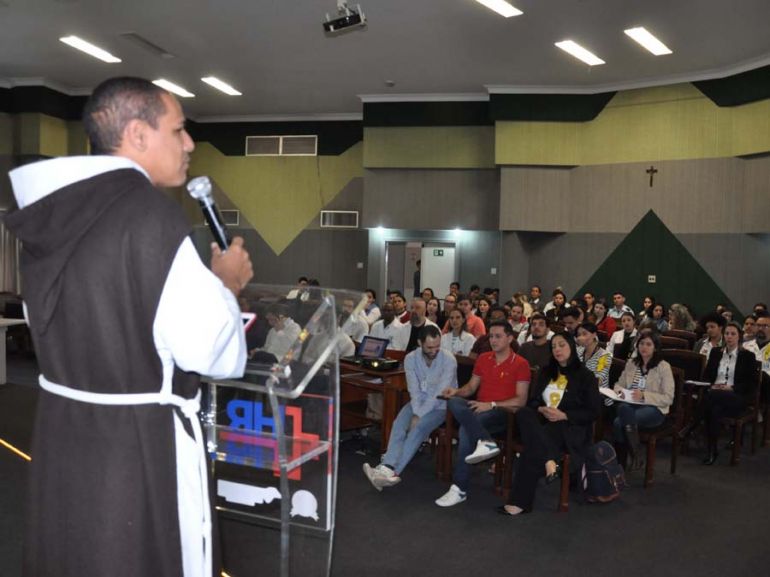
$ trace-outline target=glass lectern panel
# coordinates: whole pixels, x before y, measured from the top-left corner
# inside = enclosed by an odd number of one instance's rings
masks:
[[[250,357],[243,378],[211,380],[204,384],[203,421],[213,474],[216,509],[220,515],[244,522],[248,555],[243,554],[244,536],[239,537],[237,546],[228,543],[228,534],[223,534],[224,569],[236,576],[258,574],[267,575],[325,577],[329,574],[336,502],[339,381],[338,357],[354,354],[353,343],[343,329],[356,321],[367,300],[361,293],[315,287],[250,285],[240,298],[243,311],[257,315],[247,334]]]

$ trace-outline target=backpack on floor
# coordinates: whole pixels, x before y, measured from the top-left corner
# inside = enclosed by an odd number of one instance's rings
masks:
[[[612,445],[605,441],[600,441],[590,447],[586,457],[583,473],[583,486],[585,497],[588,502],[610,502],[618,498],[626,485],[624,472],[617,459],[616,453]]]

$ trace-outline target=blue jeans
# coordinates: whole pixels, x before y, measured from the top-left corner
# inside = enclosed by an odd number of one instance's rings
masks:
[[[640,430],[648,428],[653,428],[662,424],[665,419],[665,415],[656,407],[645,405],[635,405],[624,403],[617,403],[617,415],[613,423],[614,435],[614,439],[619,443],[625,443],[624,428],[628,425],[636,425]]]
[[[505,431],[507,424],[507,412],[498,408],[477,414],[472,411],[468,404],[468,400],[460,397],[452,397],[448,402],[448,407],[460,425],[457,461],[453,473],[453,481],[462,491],[466,491],[469,485],[471,466],[465,462],[465,457],[469,455],[474,451],[479,440],[492,440],[493,434]]]
[[[409,429],[413,415],[411,403],[407,403],[400,411],[393,424],[386,453],[381,458],[382,463],[394,469],[395,473],[399,475],[412,459],[422,444],[429,436],[433,430],[437,428],[445,421],[446,410],[434,410],[422,416],[411,430]]]

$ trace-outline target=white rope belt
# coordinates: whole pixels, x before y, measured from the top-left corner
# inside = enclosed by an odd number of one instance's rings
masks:
[[[76,401],[100,405],[123,406],[156,404],[161,405],[172,405],[178,407],[191,424],[199,456],[198,466],[201,484],[203,508],[202,515],[202,534],[204,541],[204,575],[210,574],[212,565],[212,553],[211,534],[212,528],[210,504],[207,481],[207,465],[202,431],[197,415],[200,409],[200,390],[194,398],[187,399],[169,392],[135,393],[97,393],[75,389],[52,382],[47,379],[41,374],[39,378],[39,385],[47,392]]]

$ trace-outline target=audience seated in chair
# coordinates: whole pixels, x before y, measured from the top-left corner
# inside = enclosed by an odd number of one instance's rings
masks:
[[[366,320],[360,315],[356,314],[352,314],[355,307],[355,301],[351,298],[346,298],[342,300],[341,308],[341,312],[339,316],[338,323],[341,328],[342,332],[349,336],[355,342],[360,343],[365,335],[369,333],[369,327]]]
[[[613,307],[608,310],[606,315],[618,321],[624,313],[630,312],[635,320],[633,310],[629,306],[625,304],[626,300],[625,296],[620,291],[613,293]]]
[[[472,348],[476,340],[466,329],[465,320],[465,316],[462,310],[458,309],[454,309],[449,315],[448,320],[451,331],[441,336],[441,348],[451,354],[465,356],[469,356]]]
[[[467,330],[477,339],[486,333],[486,328],[483,321],[472,312],[472,300],[470,295],[459,295],[457,298],[457,307],[464,312],[466,322]],[[449,331],[448,321],[443,328],[444,333],[450,332]]]
[[[402,351],[406,350],[410,335],[410,330],[409,325],[402,324],[395,316],[394,306],[389,302],[382,304],[381,310],[382,318],[374,323],[370,331],[370,336],[389,340],[388,349]]]
[[[290,349],[300,335],[301,327],[288,316],[286,306],[282,304],[274,304],[269,307],[266,314],[266,319],[271,328],[268,333],[264,344],[261,348],[254,349],[249,352],[249,357],[254,357],[256,353],[260,352],[272,355],[278,360],[282,359]]]
[[[584,322],[577,328],[577,342],[580,361],[596,376],[598,387],[609,387],[609,375],[612,362],[612,355],[599,345],[596,325],[588,322]]]
[[[652,312],[651,319],[655,324],[656,330],[661,333],[669,330],[669,326],[668,322],[666,318],[665,309],[665,304],[656,301],[652,308]]]
[[[680,437],[685,439],[705,420],[707,436],[707,455],[702,462],[706,465],[713,465],[718,456],[717,443],[722,417],[738,417],[752,403],[758,382],[755,369],[756,359],[752,353],[740,347],[742,336],[742,329],[739,323],[729,322],[724,331],[724,347],[713,347],[710,351],[702,379],[711,384],[692,422],[680,432]]]
[[[410,319],[408,324],[409,332],[409,338],[407,344],[406,351],[410,352],[414,350],[418,347],[418,340],[421,329],[425,326],[436,326],[438,328],[436,324],[426,318],[427,302],[420,297],[416,297],[411,301],[410,314]]]
[[[393,423],[386,453],[382,456],[380,465],[372,468],[367,462],[363,466],[364,473],[378,492],[401,481],[401,474],[431,432],[442,424],[446,417],[446,401],[436,398],[446,390],[457,390],[456,372],[457,364],[452,354],[441,349],[441,333],[435,325],[426,325],[420,330],[418,338],[419,348],[406,355],[404,362],[404,366],[410,402],[403,406]]]
[[[705,330],[705,335],[695,343],[693,350],[708,358],[712,348],[722,348],[724,344],[722,336],[725,323],[725,318],[718,313],[713,312],[707,314],[701,319],[700,324]]]
[[[367,299],[367,303],[365,307],[360,313],[367,323],[370,328],[381,316],[381,312],[376,302],[376,292],[372,289],[367,289],[365,292]]]
[[[541,370],[527,406],[516,412],[516,422],[523,447],[518,463],[509,503],[498,510],[502,513],[513,516],[532,511],[538,478],[545,477],[548,484],[559,477],[558,461],[566,451],[570,456],[570,466],[575,473],[581,470],[591,439],[592,426],[600,411],[600,397],[595,376],[579,360],[574,340],[568,333],[556,333],[550,341],[552,356],[547,367]]]
[[[620,402],[617,411],[617,416],[614,422],[614,437],[621,464],[625,461],[625,455],[631,456],[631,462],[626,471],[634,471],[644,467],[644,459],[639,437],[639,429],[653,428],[662,424],[674,400],[675,388],[674,380],[670,365],[661,356],[658,335],[650,330],[639,335],[635,347],[637,355],[627,363],[624,370],[614,388],[619,397],[639,404]]]
[[[607,351],[614,357],[626,360],[633,354],[635,341],[637,336],[637,330],[635,324],[635,318],[632,312],[624,312],[620,318],[621,329],[612,334],[607,345]]]
[[[597,325],[598,330],[609,336],[613,335],[617,329],[617,324],[614,319],[607,315],[607,306],[604,299],[599,299],[594,304],[593,312],[596,316],[595,324]]]
[[[670,306],[668,316],[669,330],[695,331],[696,325],[688,308],[682,304],[675,303]]]
[[[405,325],[409,323],[410,317],[410,312],[407,308],[406,299],[400,291],[395,291],[392,295],[391,299],[394,309],[396,317],[401,323]]]
[[[754,340],[746,344],[744,347],[755,355],[757,361],[762,362],[762,370],[770,377],[770,313],[766,312],[756,313],[757,318],[755,326],[755,336]]]
[[[481,354],[492,350],[489,341],[489,332],[476,339],[468,356],[473,359],[475,359]],[[490,309],[489,316],[490,323],[493,322],[507,322],[507,319],[505,311],[502,307],[496,306]],[[511,345],[511,347],[515,353],[518,349],[518,343],[514,340]]]
[[[519,354],[526,359],[533,369],[538,370],[546,366],[550,363],[551,355],[550,345],[548,343],[553,334],[549,330],[547,321],[545,316],[540,313],[534,313],[530,319],[530,339],[519,345]]]
[[[503,431],[507,425],[509,411],[515,411],[526,403],[530,377],[530,369],[526,360],[512,351],[513,332],[509,324],[504,321],[490,323],[490,343],[492,351],[481,355],[476,362],[471,380],[459,389],[448,388],[442,393],[449,398],[448,408],[460,425],[457,461],[453,473],[453,483],[447,493],[435,501],[440,507],[449,507],[466,500],[471,471],[470,465],[495,457],[500,451],[492,436]]]

